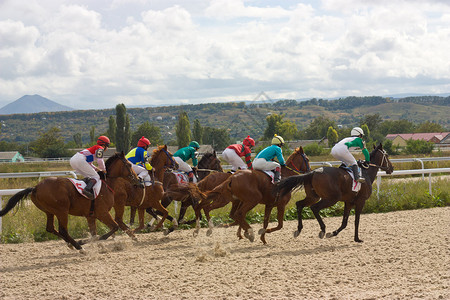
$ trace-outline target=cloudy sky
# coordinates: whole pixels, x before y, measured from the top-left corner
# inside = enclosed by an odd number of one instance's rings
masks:
[[[302,0],[11,0],[0,0],[0,107],[26,95],[38,94],[62,104],[81,109],[110,108],[121,102],[127,106],[179,104],[252,100],[263,90],[271,98],[299,99],[401,94],[406,93],[437,94],[450,92],[450,1],[446,0]]]

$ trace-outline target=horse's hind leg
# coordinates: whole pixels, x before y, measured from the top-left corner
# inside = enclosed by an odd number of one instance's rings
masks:
[[[331,206],[335,204],[337,201],[325,199],[322,199],[322,200],[316,203],[311,206],[311,209],[319,224],[321,229],[321,232],[319,233],[319,237],[322,238],[325,236],[326,232],[326,227],[320,215],[320,210]]]
[[[351,205],[346,202],[345,201],[344,212],[341,226],[336,230],[332,233],[327,233],[326,236],[328,238],[335,236],[336,236],[344,229],[345,229],[348,223],[349,214],[352,207],[351,206]]]
[[[47,217],[46,231],[55,235],[63,239],[65,238],[59,233],[59,232],[55,230],[54,225],[54,215],[49,213],[46,213]]]
[[[306,192],[307,190],[307,195],[305,199],[296,202],[297,214],[298,222],[297,231],[294,232],[294,237],[298,237],[301,232],[303,228],[302,217],[303,208],[306,207],[310,206],[316,202],[321,198],[317,197],[312,197],[308,195],[308,188],[305,188]]]
[[[116,205],[114,206],[115,214],[115,221],[121,230],[125,232],[128,236],[134,240],[136,240],[136,236],[135,236],[130,228],[123,222],[123,218],[125,207],[124,205]]]
[[[359,238],[358,234],[359,230],[359,226],[360,216],[365,203],[365,199],[358,199],[357,201],[356,199],[355,212],[355,228],[354,241],[360,243],[364,241],[360,239]]]
[[[82,250],[82,249],[81,245],[72,238],[68,233],[67,227],[68,225],[68,214],[61,214],[57,216],[59,227],[59,236],[63,238],[66,242],[70,244],[78,250]],[[53,220],[53,215],[52,218]]]

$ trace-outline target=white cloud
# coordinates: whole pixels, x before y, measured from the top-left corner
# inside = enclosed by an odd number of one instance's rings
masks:
[[[143,104],[238,100],[251,99],[262,90],[273,98],[288,97],[293,98],[391,94],[408,91],[425,93],[449,91],[450,45],[450,6],[444,1],[383,1],[329,0],[317,5],[312,1],[188,0],[184,1],[168,0],[147,1],[143,0],[90,1],[86,0],[62,1],[58,5],[55,1],[19,0],[0,2],[0,107],[26,94],[40,94],[53,100],[79,108],[111,107],[121,102],[131,105]]]

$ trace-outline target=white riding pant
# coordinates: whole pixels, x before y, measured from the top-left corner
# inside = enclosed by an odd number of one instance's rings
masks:
[[[226,148],[222,153],[222,156],[228,163],[232,165],[232,171],[236,171],[238,168],[243,169],[247,169],[247,165],[246,164],[233,149]]]
[[[151,184],[151,178],[148,171],[144,167],[134,164],[132,164],[132,168],[138,176],[138,177],[143,179],[144,181],[145,186],[150,186]]]
[[[178,169],[187,173],[191,172],[193,171],[190,165],[185,162],[179,157],[174,156],[175,161],[178,163],[179,167]]]
[[[331,153],[331,155],[335,158],[343,162],[348,166],[355,165],[357,164],[356,160],[353,156],[349,151],[347,146],[344,144],[337,144],[332,148]]]
[[[70,164],[73,169],[78,172],[85,177],[88,177],[96,180],[96,182],[94,186],[94,189],[96,189],[98,184],[102,185],[101,184],[100,177],[91,164],[89,164],[86,160],[86,156],[80,153],[76,153],[70,160]]]
[[[266,171],[269,170],[274,170],[281,167],[280,164],[274,161],[267,161],[266,159],[262,158],[255,158],[252,164],[253,168],[254,169]]]

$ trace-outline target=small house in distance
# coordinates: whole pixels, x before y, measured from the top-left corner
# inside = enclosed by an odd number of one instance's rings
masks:
[[[0,152],[0,162],[23,162],[25,161],[24,158],[19,152],[15,151],[12,151],[8,152]]]
[[[407,142],[409,139],[416,140],[422,140],[436,144],[438,144],[445,138],[450,134],[450,132],[440,132],[436,133],[417,133],[395,134],[390,134],[386,135],[386,139],[387,139],[391,140],[393,145],[395,146],[406,147]]]

